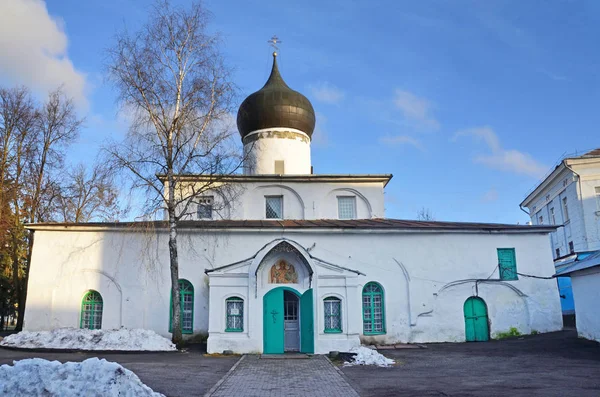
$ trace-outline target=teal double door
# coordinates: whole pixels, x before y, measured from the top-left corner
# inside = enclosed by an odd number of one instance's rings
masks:
[[[464,314],[466,338],[466,342],[479,341],[489,341],[489,329],[487,307],[483,299],[476,297],[469,297],[464,304]]]
[[[268,354],[278,354],[287,351],[298,351],[304,353],[314,353],[314,326],[313,303],[313,290],[309,289],[303,294],[289,287],[277,287],[268,292],[263,299],[263,353]]]

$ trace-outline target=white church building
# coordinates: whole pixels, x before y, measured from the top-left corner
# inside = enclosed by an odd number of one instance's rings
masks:
[[[248,160],[243,174],[232,176],[230,182],[244,187],[234,203],[221,206],[219,194],[208,194],[197,203],[193,216],[179,223],[179,257],[182,292],[182,332],[188,337],[207,336],[208,352],[266,353],[346,351],[362,343],[443,342],[484,341],[514,326],[522,333],[555,331],[563,326],[556,281],[533,278],[526,275],[551,276],[555,272],[548,234],[556,229],[550,225],[540,226],[398,220],[384,218],[384,190],[392,175],[318,175],[312,174],[310,145],[315,123],[314,109],[306,97],[288,87],[280,75],[275,57],[272,72],[264,87],[246,98],[239,109],[237,123]],[[36,224],[28,227],[35,232],[24,327],[29,331],[68,327],[101,328],[146,328],[170,338],[170,281],[167,227],[165,222],[128,223]],[[190,175],[200,182],[203,177]]]

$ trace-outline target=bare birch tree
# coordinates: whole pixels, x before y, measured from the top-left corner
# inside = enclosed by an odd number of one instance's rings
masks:
[[[242,166],[240,156],[229,146],[232,130],[222,127],[224,121],[230,118],[235,91],[220,52],[218,37],[208,32],[207,27],[210,15],[200,2],[194,2],[187,8],[172,6],[168,0],[159,0],[152,6],[147,23],[135,34],[124,31],[118,34],[115,43],[109,51],[108,72],[117,89],[122,110],[128,112],[132,121],[126,141],[109,146],[107,150],[117,166],[128,171],[134,186],[146,189],[148,200],[146,210],[148,214],[156,214],[166,210],[168,221],[168,239],[172,300],[172,341],[178,345],[182,339],[180,308],[178,245],[178,222],[187,215],[194,200],[207,191],[223,188],[228,177]],[[202,183],[188,178],[191,174],[203,176]]]

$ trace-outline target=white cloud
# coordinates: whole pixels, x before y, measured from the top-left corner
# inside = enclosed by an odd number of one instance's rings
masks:
[[[492,202],[498,200],[499,195],[497,190],[494,188],[492,188],[486,192],[482,197],[482,202]]]
[[[439,123],[432,114],[432,105],[426,98],[419,97],[412,93],[401,89],[396,89],[394,100],[393,100],[395,107],[401,111],[405,119],[410,121],[421,127],[434,130],[439,129],[440,125]]]
[[[310,85],[309,88],[311,92],[313,97],[318,101],[330,104],[338,104],[343,100],[345,95],[343,91],[331,84],[327,82],[322,82],[314,85]]]
[[[462,136],[469,136],[479,141],[483,141],[491,152],[487,154],[478,155],[474,158],[474,162],[485,165],[491,168],[530,176],[538,178],[542,176],[548,168],[537,161],[529,154],[513,149],[504,149],[501,145],[498,137],[491,127],[485,126],[463,130],[456,133],[454,137],[456,139]]]
[[[86,76],[75,68],[67,53],[67,46],[68,42],[62,21],[49,15],[44,0],[1,0],[0,5],[0,60],[0,75],[4,83],[13,84],[22,84],[28,86],[35,92],[44,96],[48,92],[62,85],[66,93],[73,98],[80,108],[87,108],[88,104],[85,94],[86,82]]]
[[[419,140],[416,139],[409,136],[404,135],[388,136],[384,136],[379,138],[379,142],[390,146],[397,145],[409,145],[414,147],[424,152],[424,148]]]
[[[311,140],[312,145],[319,147],[329,147],[329,136],[327,132],[323,127],[327,124],[327,118],[322,114],[317,111],[315,115],[317,121],[314,132],[313,132]]]

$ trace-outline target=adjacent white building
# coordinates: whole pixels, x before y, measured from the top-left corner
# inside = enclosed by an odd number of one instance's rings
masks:
[[[557,231],[551,233],[552,252],[555,259],[574,253],[599,250],[600,246],[600,148],[578,156],[569,156],[563,159],[549,175],[523,200],[520,206],[527,208],[533,225],[558,225]]]
[[[590,255],[586,258],[580,261],[575,262],[569,266],[557,272],[559,279],[570,278],[576,307],[576,327],[579,336],[600,342],[600,317],[599,313],[600,291],[600,250]]]
[[[185,220],[180,222],[179,242],[180,284],[182,288],[182,330],[185,336],[208,335],[208,351],[249,353],[294,351],[324,353],[334,350],[345,351],[361,343],[389,344],[403,342],[483,341],[514,326],[523,333],[555,331],[561,328],[560,305],[555,281],[532,278],[526,275],[551,276],[554,270],[548,234],[555,230],[554,226],[505,225],[478,223],[426,222],[385,219],[384,190],[392,175],[313,175],[309,150],[316,119],[310,102],[303,95],[290,89],[280,76],[275,59],[272,72],[265,86],[242,102],[238,115],[238,126],[247,158],[244,174],[233,176],[223,182],[236,187],[234,195],[225,197],[218,191],[209,192],[191,205]],[[166,223],[162,222],[130,223],[43,224],[29,226],[35,233],[25,323],[26,330],[41,330],[67,326],[94,328],[130,327],[151,329],[163,335],[170,336],[170,281]],[[185,183],[202,183],[203,175],[189,175]]]
[[[528,196],[520,204],[521,208],[526,207],[533,225],[550,225],[557,226],[557,230],[550,234],[550,241],[555,262],[556,272],[559,273],[575,262],[583,260],[595,251],[600,249],[600,148],[581,155],[567,155]],[[565,324],[572,324],[576,304],[573,298],[571,279],[567,277],[560,277],[558,281],[562,310],[565,320]]]

